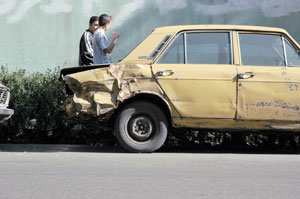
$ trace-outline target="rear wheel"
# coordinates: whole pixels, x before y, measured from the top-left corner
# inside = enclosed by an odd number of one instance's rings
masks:
[[[128,150],[135,152],[152,152],[160,148],[164,143],[167,137],[168,125],[167,120],[165,115],[159,107],[151,103],[147,102],[139,101],[141,102],[134,102],[125,106],[118,114],[116,118],[114,127],[117,139],[122,146]]]

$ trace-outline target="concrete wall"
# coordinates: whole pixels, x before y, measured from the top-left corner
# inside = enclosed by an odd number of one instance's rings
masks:
[[[88,26],[88,21],[90,16],[105,13],[112,15],[113,19],[111,31],[108,34],[110,40],[112,31],[116,31],[120,32],[121,36],[117,45],[113,53],[113,61],[116,62],[128,53],[154,29],[159,26],[190,24],[229,24],[256,25],[280,27],[285,29],[298,41],[300,41],[300,30],[299,26],[300,14],[300,0],[254,0],[0,0],[0,65],[7,65],[10,70],[15,70],[19,68],[25,69],[30,72],[44,71],[48,68],[52,69],[58,66],[64,67],[77,65],[79,40],[83,32]]]

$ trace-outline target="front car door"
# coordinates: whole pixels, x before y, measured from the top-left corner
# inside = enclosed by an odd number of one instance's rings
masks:
[[[230,31],[186,31],[178,34],[169,45],[166,49],[154,63],[152,67],[153,72],[157,78],[159,84],[169,100],[181,115],[182,118],[229,119],[234,119],[236,112],[236,67],[233,63],[232,42],[232,36]]]
[[[291,65],[300,64],[299,55],[296,48],[281,33],[262,33],[240,32],[238,34],[241,58],[242,65],[237,67],[238,73],[238,97],[237,120],[260,120],[283,121],[300,121],[300,68],[291,66]]]

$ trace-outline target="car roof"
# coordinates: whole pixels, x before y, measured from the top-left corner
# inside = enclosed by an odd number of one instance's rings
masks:
[[[192,30],[236,30],[251,31],[255,31],[278,32],[287,33],[284,29],[271,27],[257,26],[236,25],[235,25],[182,25],[178,26],[173,26],[159,27],[155,29],[155,32],[158,33],[176,33],[181,31]]]
[[[297,46],[297,49],[300,49],[300,47],[296,41],[290,36],[286,30],[279,28],[269,27],[257,26],[235,25],[181,25],[177,26],[173,26],[159,27],[154,30],[147,38],[124,58],[123,63],[127,61],[131,63],[135,62],[136,63],[150,64],[153,60],[152,58],[150,59],[149,57],[158,46],[162,40],[164,40],[167,35],[175,37],[179,33],[183,31],[219,30],[228,30],[254,32],[266,32],[277,33],[285,35],[289,38],[289,40]]]

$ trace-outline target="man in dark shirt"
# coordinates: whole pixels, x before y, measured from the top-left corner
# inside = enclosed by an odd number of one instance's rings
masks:
[[[97,29],[99,25],[97,16],[93,16],[90,18],[89,25],[89,29],[86,30],[83,34],[80,40],[79,51],[79,64],[80,66],[85,65],[92,65],[93,63],[93,54],[94,56],[93,49],[93,43],[92,45],[93,39],[93,35],[94,33]]]

